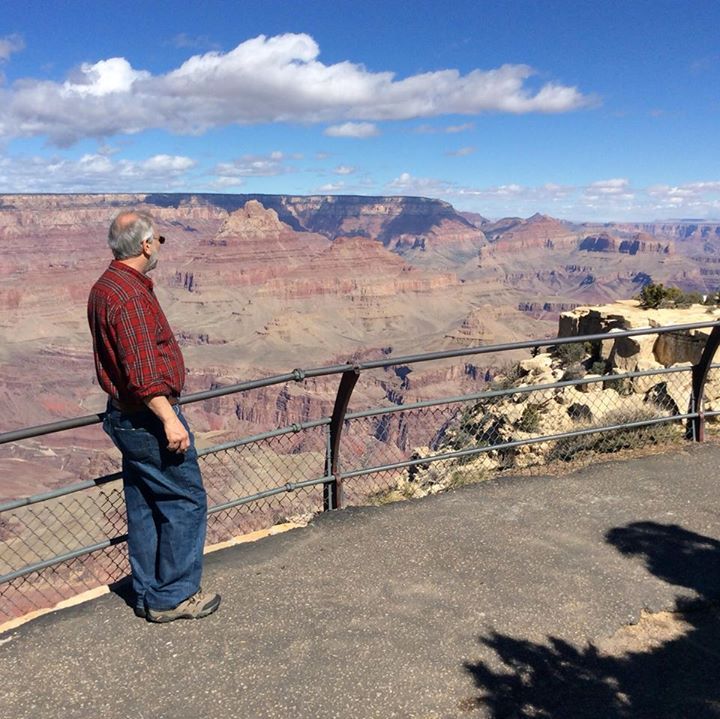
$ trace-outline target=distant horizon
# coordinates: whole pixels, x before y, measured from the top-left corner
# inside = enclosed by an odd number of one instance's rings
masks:
[[[527,220],[538,214],[567,223],[580,225],[625,224],[654,224],[663,223],[688,224],[692,223],[709,224],[720,224],[720,217],[687,218],[677,217],[646,219],[583,219],[563,217],[538,209],[526,215],[511,214],[491,215],[480,210],[462,208],[449,201],[442,198],[425,195],[342,193],[302,193],[280,192],[258,192],[184,191],[178,190],[169,192],[152,190],[118,190],[120,191],[46,192],[10,192],[0,191],[0,198],[10,196],[21,196],[26,197],[86,195],[90,196],[111,195],[155,195],[178,196],[207,196],[230,197],[255,196],[294,197],[351,197],[374,198],[401,198],[431,200],[449,203],[458,214],[479,214],[491,224],[508,219],[516,219]]]

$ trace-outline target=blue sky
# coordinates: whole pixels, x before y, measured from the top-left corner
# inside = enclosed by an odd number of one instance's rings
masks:
[[[686,217],[720,219],[720,2],[713,0],[668,1],[502,0],[439,2],[324,0],[202,3],[2,0],[0,8],[0,192],[61,192],[182,191],[311,194],[407,194],[437,197],[492,218],[541,212],[574,220],[648,220]]]

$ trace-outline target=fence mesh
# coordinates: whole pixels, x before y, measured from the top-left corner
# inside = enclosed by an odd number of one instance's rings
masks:
[[[275,437],[210,454],[200,458],[210,508],[292,483],[320,479],[325,475],[325,427],[304,430],[301,443],[295,434]],[[322,486],[301,487],[291,492],[272,495],[210,514],[208,525],[208,542],[213,543],[223,541],[233,536],[268,527],[281,522],[309,516],[322,509]]]
[[[511,394],[351,420],[347,429],[348,439],[343,446],[342,467],[345,472],[406,461],[415,463],[401,470],[377,472],[348,479],[345,483],[345,494],[349,503],[375,502],[424,494],[483,479],[494,473],[507,471],[546,472],[548,465],[581,461],[586,457],[609,456],[622,450],[632,450],[667,444],[686,438],[686,423],[680,416],[688,412],[691,389],[691,371],[639,376],[611,375],[571,386],[536,390],[526,384],[510,389]],[[580,432],[574,436],[537,442],[542,437]],[[488,391],[503,391],[507,382],[488,385]],[[462,457],[440,460],[442,455],[464,452]]]
[[[306,487],[261,498],[214,512],[211,508],[293,483],[321,479],[325,474],[326,427],[322,426],[265,439],[201,456],[200,464],[211,510],[208,520],[207,543],[213,544],[285,521],[304,519],[322,509],[322,485]],[[0,513],[0,575],[5,575],[88,547],[124,536],[127,527],[121,480]],[[62,600],[101,585],[115,582],[128,574],[129,569],[124,544],[120,543],[66,561],[56,566],[46,567],[0,584],[0,623],[38,608],[52,606]]]

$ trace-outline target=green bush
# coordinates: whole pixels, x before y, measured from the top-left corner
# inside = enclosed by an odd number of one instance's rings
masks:
[[[678,437],[683,428],[676,423],[661,423],[637,427],[603,431],[559,440],[548,456],[547,462],[558,460],[571,461],[589,453],[614,453],[620,450],[637,448],[667,443]],[[594,425],[600,427],[624,424],[658,418],[655,410],[649,409],[623,409],[608,413]]]
[[[632,395],[634,392],[632,379],[622,376],[609,379],[603,382],[603,389],[613,389],[621,396],[626,397]]]
[[[539,405],[529,404],[524,410],[518,425],[518,429],[523,432],[530,433],[536,432],[539,429],[541,413],[541,409]]]
[[[676,287],[666,287],[661,283],[649,283],[643,287],[640,293],[636,298],[640,300],[641,307],[648,309],[655,309],[665,307],[687,307],[693,304],[701,304],[703,301],[702,295],[697,292],[684,292],[680,289]]]
[[[490,383],[489,389],[494,391],[508,389],[512,388],[520,378],[522,374],[519,362],[509,363],[502,366],[497,374]]]
[[[586,371],[583,365],[579,362],[575,362],[567,366],[562,376],[562,381],[571,381],[581,379],[586,375]]]
[[[703,304],[703,297],[701,293],[695,292],[682,292],[680,299],[676,301],[676,306],[681,307],[687,307],[693,304]]]
[[[556,345],[555,352],[556,356],[565,364],[571,364],[580,362],[585,357],[586,353],[585,348],[583,343],[567,343],[569,344]]]

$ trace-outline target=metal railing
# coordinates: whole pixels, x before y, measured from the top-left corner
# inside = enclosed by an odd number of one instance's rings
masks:
[[[704,438],[706,419],[720,414],[720,391],[706,409],[704,393],[720,338],[720,323],[708,322],[475,347],[307,369],[184,396],[181,404],[204,406],[219,416],[234,412],[241,422],[247,407],[268,406],[252,399],[253,393],[277,390],[285,403],[314,397],[326,415],[228,440],[198,451],[209,500],[208,541],[214,543],[250,531],[324,510],[435,491],[505,471],[545,470],[547,464],[648,445]],[[126,526],[120,472],[114,472],[0,504],[0,621],[46,606],[89,588],[121,579],[129,572],[124,547]],[[455,396],[405,401],[412,392],[413,374],[421,364],[438,363],[449,372],[449,360],[490,357],[495,366],[505,355],[537,356],[541,348],[553,347],[558,355],[566,345],[584,346],[602,374],[584,375],[577,367],[545,367],[544,381],[538,382],[526,365],[526,377],[488,377],[478,382],[482,389]],[[680,366],[620,369],[612,356],[620,341],[651,335],[658,338],[671,334],[689,341],[692,362]],[[25,447],[24,442],[101,423],[101,413],[0,434],[0,446],[13,447],[17,453],[48,453],[41,444]],[[387,398],[384,405],[349,411],[351,400],[370,402],[380,392]],[[467,386],[478,368],[465,365]],[[340,374],[339,387],[332,393],[329,383]],[[360,393],[355,390],[361,376],[366,380]],[[294,397],[290,387],[306,387]],[[16,465],[22,471],[22,455]]]

